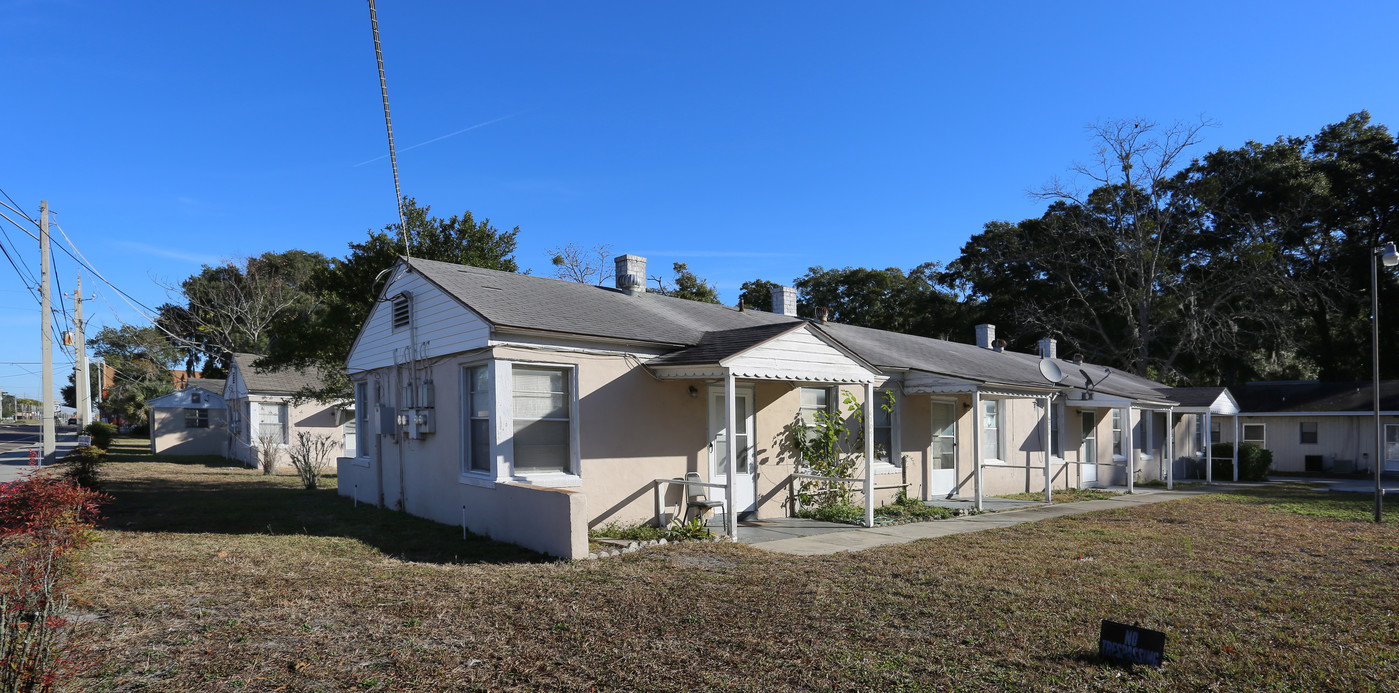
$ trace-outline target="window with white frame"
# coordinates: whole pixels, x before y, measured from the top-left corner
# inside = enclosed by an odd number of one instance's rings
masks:
[[[1138,446],[1144,455],[1150,456],[1154,449],[1153,412],[1147,411],[1141,411],[1139,414],[1139,433]]]
[[[288,433],[287,428],[288,418],[287,405],[283,403],[262,402],[257,404],[258,414],[258,428],[254,443],[263,443],[283,445],[288,442]]]
[[[1083,464],[1097,464],[1098,454],[1096,436],[1096,427],[1095,414],[1091,411],[1081,411],[1082,448],[1081,452]]]
[[[369,399],[369,383],[355,383],[355,421],[354,436],[356,456],[368,457],[369,453],[368,441],[369,431],[369,414],[371,405]],[[346,456],[350,456],[348,452]]]
[[[873,425],[875,457],[877,461],[898,466],[901,462],[895,442],[895,434],[896,400],[894,394],[889,391],[876,391],[873,407]]]
[[[570,373],[569,369],[516,366],[512,369],[514,422],[514,466],[517,471],[530,472],[571,472],[571,400]]]
[[[463,410],[465,411],[462,472],[487,473],[491,472],[491,455],[490,416],[492,401],[488,366],[469,366],[462,369]],[[520,414],[517,409],[517,422]]]
[[[1001,459],[1000,452],[1000,442],[1001,400],[987,399],[982,401],[982,453],[983,459]]]
[[[1193,440],[1198,454],[1204,454],[1206,444],[1204,418],[1204,414],[1193,414],[1194,428],[1194,433]]]
[[[1112,429],[1112,454],[1116,457],[1124,457],[1123,444],[1123,432],[1122,409],[1113,409],[1111,413]]]
[[[816,426],[816,412],[830,412],[830,389],[824,388],[802,387],[800,391],[800,414],[802,422],[808,427]]]
[[[1318,422],[1299,422],[1299,444],[1318,444]]]
[[[1061,419],[1062,410],[1060,406],[1055,405],[1051,400],[1048,406],[1048,410],[1050,439],[1050,446],[1051,456],[1062,459],[1064,455],[1062,444]]]
[[[1242,442],[1249,443],[1253,443],[1261,447],[1266,447],[1266,425],[1261,423],[1251,423],[1242,425]]]
[[[1212,418],[1210,428],[1210,439],[1211,443],[1219,443],[1222,439],[1222,420]]]
[[[186,408],[184,411],[186,428],[209,428],[209,409]]]

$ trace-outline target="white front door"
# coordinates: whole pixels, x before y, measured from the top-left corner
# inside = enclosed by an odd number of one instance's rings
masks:
[[[932,411],[932,429],[933,433],[929,467],[928,500],[949,496],[956,488],[956,402],[933,401],[931,405]]]
[[[753,394],[751,390],[737,389],[735,393],[735,413],[736,429],[734,434],[735,450],[734,505],[740,516],[756,509],[756,477],[753,458]],[[725,426],[726,419],[724,390],[720,387],[709,389],[709,434],[710,480],[715,483],[728,484]],[[726,489],[706,489],[710,498],[726,499]]]
[[[1098,452],[1096,434],[1096,416],[1094,411],[1082,411],[1081,415],[1082,427],[1082,440],[1080,474],[1080,487],[1097,486],[1097,464]]]

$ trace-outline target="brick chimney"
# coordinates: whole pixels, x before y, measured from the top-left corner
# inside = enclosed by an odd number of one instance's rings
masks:
[[[1039,356],[1042,358],[1057,358],[1057,344],[1055,339],[1051,338],[1040,339],[1038,344],[1039,348]]]

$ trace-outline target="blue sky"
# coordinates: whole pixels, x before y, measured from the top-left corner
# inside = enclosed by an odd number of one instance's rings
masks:
[[[1037,216],[1044,206],[1026,194],[1094,154],[1084,125],[1113,118],[1217,121],[1195,153],[1288,135],[1306,135],[1364,108],[1380,123],[1399,128],[1398,52],[1392,37],[1399,9],[1391,3],[846,3],[380,2],[378,9],[403,189],[443,217],[469,210],[503,228],[520,226],[518,262],[538,274],[550,274],[547,249],[571,242],[648,256],[655,275],[679,260],[718,286],[726,303],[749,278],[788,283],[812,266],[912,267],[926,261],[949,261],[986,221]],[[347,243],[396,220],[367,4],[353,1],[218,3],[0,0],[0,74],[8,98],[0,114],[0,187],[31,215],[48,199],[64,232],[109,280],[151,307],[167,300],[158,282],[177,282],[207,263],[293,247],[343,256]],[[38,306],[8,264],[0,264],[0,362],[0,389],[38,396]],[[145,321],[110,288],[85,277],[92,326]],[[37,268],[37,243],[1,219],[19,253]],[[58,278],[71,293],[78,265],[59,253]],[[58,387],[72,362],[59,354]]]

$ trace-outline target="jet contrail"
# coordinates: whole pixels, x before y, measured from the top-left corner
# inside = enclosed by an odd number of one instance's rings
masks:
[[[515,113],[480,123],[413,145],[400,151],[408,151],[482,127],[499,122],[520,115],[520,113]],[[389,157],[385,154],[359,163],[353,166],[358,167],[384,159]]]

